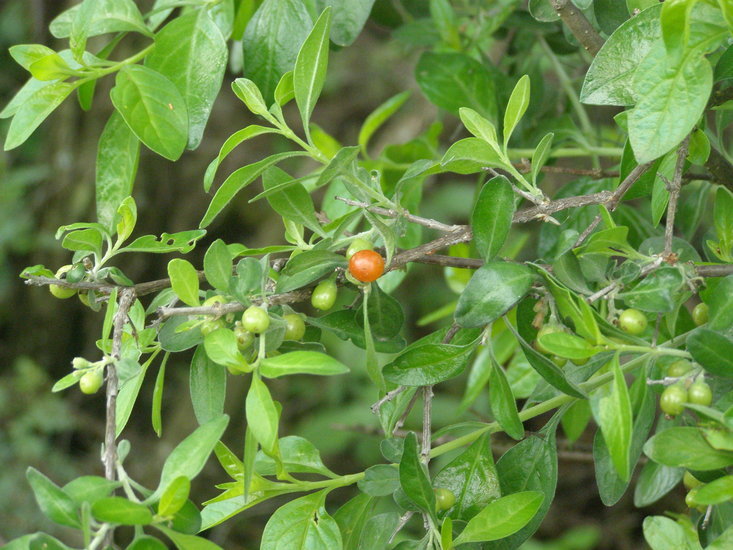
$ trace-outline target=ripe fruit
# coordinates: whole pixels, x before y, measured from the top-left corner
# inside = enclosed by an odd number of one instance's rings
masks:
[[[346,252],[346,258],[349,259],[356,253],[362,250],[373,250],[373,244],[369,240],[362,238],[355,238],[350,244]]]
[[[712,402],[713,396],[710,386],[705,382],[701,380],[697,380],[688,389],[688,401],[693,404],[705,406],[709,406]]]
[[[286,322],[286,329],[284,337],[285,340],[301,340],[305,334],[306,328],[305,323],[300,315],[296,314],[285,314],[282,319]]]
[[[444,511],[449,509],[455,504],[456,498],[453,492],[447,489],[441,488],[434,489],[436,504],[436,511]]]
[[[689,360],[681,359],[676,361],[669,365],[667,372],[667,376],[676,378],[681,377],[687,373],[693,368]]]
[[[328,278],[327,280],[321,281],[313,290],[311,298],[311,303],[314,308],[324,311],[333,307],[337,297],[337,287],[334,281]]]
[[[683,483],[686,489],[689,491],[698,487],[702,485],[703,483],[693,476],[689,471],[685,471],[683,478]]]
[[[545,324],[539,329],[535,343],[535,348],[539,351],[544,354],[548,354],[552,352],[542,345],[540,341],[541,337],[549,334],[565,332],[562,326],[558,324]]]
[[[620,316],[618,322],[620,328],[625,332],[632,335],[638,335],[644,332],[647,327],[648,321],[645,315],[641,311],[631,308],[623,311]]]
[[[384,272],[384,260],[380,254],[372,250],[362,250],[355,253],[349,261],[349,272],[356,280],[366,283],[376,281]]]
[[[692,313],[692,317],[693,321],[696,326],[700,326],[708,322],[709,316],[709,306],[706,304],[701,302],[694,307]]]
[[[687,402],[687,392],[682,385],[676,384],[666,388],[663,392],[660,398],[660,407],[664,413],[670,416],[676,416],[683,412],[685,403]]]
[[[99,390],[103,383],[103,373],[101,369],[94,369],[87,372],[79,379],[79,387],[82,392],[86,394],[94,394]]]
[[[244,329],[255,334],[259,334],[266,331],[270,324],[269,316],[265,310],[258,306],[251,306],[243,313],[241,321]]]
[[[54,297],[61,299],[67,299],[73,296],[77,293],[76,289],[69,288],[58,285],[53,284],[49,286],[49,290]],[[72,269],[73,265],[65,265],[58,269],[55,275],[56,278],[59,279],[66,273]]]

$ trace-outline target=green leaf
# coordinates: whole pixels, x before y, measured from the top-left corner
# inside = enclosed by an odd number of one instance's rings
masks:
[[[164,360],[161,364],[156,379],[153,392],[151,415],[151,424],[158,438],[162,435],[162,404],[167,360]]]
[[[705,370],[713,374],[729,378],[733,378],[733,340],[723,334],[701,327],[696,330],[688,337],[687,342],[688,349],[694,360],[700,364]]]
[[[195,149],[199,145],[214,102],[220,89],[226,65],[228,51],[225,38],[211,17],[208,9],[197,9],[174,19],[156,34],[156,48],[146,57],[146,65],[169,79],[178,89],[186,103],[188,116],[187,145],[188,149]]]
[[[359,490],[368,495],[374,497],[387,496],[392,494],[400,485],[399,470],[392,465],[378,464],[365,470],[363,479],[359,480],[358,485]]]
[[[459,117],[468,131],[476,137],[486,141],[495,151],[499,151],[497,133],[495,125],[475,111],[467,107],[463,107],[459,109]]]
[[[178,160],[186,146],[188,133],[188,116],[185,100],[177,88],[169,79],[150,68],[138,65],[130,65],[117,72],[116,85],[109,93],[115,107],[138,138],[149,148],[160,155],[172,161]]]
[[[690,12],[698,0],[670,0],[663,5],[660,17],[662,36],[666,50],[671,54],[679,54],[687,44],[689,36],[689,20]]]
[[[233,272],[233,262],[229,250],[222,239],[218,239],[211,244],[204,257],[204,271],[206,279],[212,287],[225,293],[229,291],[230,280]]]
[[[541,140],[536,147],[531,160],[531,176],[533,185],[537,185],[538,176],[542,168],[546,163],[550,155],[551,151],[552,142],[554,138],[554,133],[547,133]]]
[[[634,495],[634,505],[639,508],[647,506],[655,502],[668,493],[681,481],[684,470],[681,468],[677,468],[661,465],[649,460],[643,467],[636,483]]]
[[[33,491],[37,503],[42,513],[47,517],[56,523],[67,526],[77,528],[81,526],[77,512],[77,508],[72,498],[68,495],[48,478],[36,469],[29,467],[26,472],[26,477]]]
[[[644,446],[644,453],[659,464],[703,471],[724,468],[733,464],[733,452],[719,451],[710,446],[699,429],[695,427],[673,427],[656,434]]]
[[[203,228],[207,227],[222,210],[226,207],[236,194],[262,174],[268,168],[285,159],[300,156],[307,156],[305,152],[295,151],[275,154],[262,160],[235,170],[222,184],[217,190],[199,226]]]
[[[404,440],[404,447],[399,466],[399,473],[400,485],[406,496],[412,503],[435,519],[435,497],[425,465],[420,460],[415,432],[409,432]]]
[[[361,535],[368,536],[364,529],[365,525],[372,515],[374,506],[374,499],[368,495],[359,493],[340,507],[336,512],[333,517],[339,527],[342,538],[343,550],[360,550],[359,546]],[[394,516],[398,516],[395,512]]]
[[[278,427],[279,415],[277,407],[271,396],[267,387],[258,376],[254,376],[247,396],[245,405],[246,411],[247,426],[267,454],[273,456],[278,454]]]
[[[373,336],[380,339],[388,339],[396,337],[399,333],[404,323],[404,314],[400,302],[382,290],[378,284],[372,284],[368,300],[368,312],[370,329]],[[358,323],[363,326],[364,322],[363,309],[364,305],[363,302],[355,317]]]
[[[250,125],[240,130],[229,136],[222,146],[217,157],[208,166],[204,176],[204,190],[208,192],[212,186],[217,169],[221,163],[237,146],[246,141],[255,137],[265,134],[276,133],[276,129],[258,125]]]
[[[513,439],[520,440],[524,438],[524,428],[518,414],[516,401],[503,368],[496,361],[492,355],[491,360],[492,366],[489,377],[489,400],[492,413],[503,430]]]
[[[447,512],[448,516],[456,520],[468,521],[491,502],[501,496],[499,481],[492,453],[489,434],[484,434],[459,455],[448,463],[437,475],[434,480],[434,487],[448,489],[455,495],[456,501],[453,507]]]
[[[471,222],[476,248],[482,258],[488,261],[492,259],[498,254],[505,242],[510,230],[515,209],[514,202],[514,193],[508,180],[503,176],[497,176],[485,183],[479,194],[471,216]]]
[[[81,476],[67,483],[63,488],[63,492],[70,497],[76,504],[80,505],[85,502],[92,503],[101,498],[109,496],[112,491],[120,486],[122,482],[116,481],[111,481],[99,476]]]
[[[256,83],[246,78],[238,78],[232,82],[231,87],[235,94],[247,107],[252,113],[263,117],[268,120],[274,120],[268,109],[264,99],[260,90]]]
[[[545,334],[538,339],[538,343],[552,354],[573,360],[579,360],[591,358],[599,352],[599,349],[590,345],[587,341],[572,334],[561,332]]]
[[[600,398],[597,419],[606,444],[609,450],[614,467],[623,481],[628,481],[631,473],[630,460],[630,452],[633,424],[633,416],[628,389],[621,371],[617,353],[611,363],[611,368],[614,376],[613,381],[606,395]]]
[[[692,38],[689,46],[681,55],[669,56],[662,42],[656,43],[638,67],[633,80],[633,90],[639,100],[629,113],[628,120],[629,139],[638,162],[648,162],[661,156],[677,146],[690,132],[704,111],[712,88],[713,78],[712,67],[704,55],[708,49],[716,46],[723,36],[728,34],[726,29],[706,29],[707,34],[699,38]]]
[[[61,56],[54,52],[33,62],[28,69],[34,78],[44,81],[64,80],[70,76],[73,72],[71,68]]]
[[[189,382],[191,398],[194,412],[198,423],[202,425],[219,416],[223,413],[226,394],[226,385],[227,379],[225,369],[210,359],[203,346],[198,346],[191,361]]]
[[[647,276],[630,290],[619,294],[619,298],[624,300],[628,306],[644,311],[655,313],[666,313],[672,311],[676,306],[679,297],[678,292],[682,288],[684,281],[679,269],[672,267],[662,267]]]
[[[421,386],[435,384],[457,376],[464,370],[468,360],[476,346],[477,342],[466,345],[438,344],[420,344],[419,342],[410,346],[400,355],[384,367],[383,372],[385,379],[396,384],[411,386]]]
[[[277,550],[281,549],[296,550],[322,550],[329,549],[337,550],[342,548],[342,539],[337,523],[326,511],[323,502],[326,495],[322,492],[317,492],[296,499],[279,508],[269,519],[262,535],[260,550]]]
[[[304,129],[308,129],[311,115],[322,90],[325,81],[328,63],[328,56],[331,15],[331,8],[326,8],[315,23],[308,36],[302,45],[298,53],[293,70],[293,84],[295,99],[299,109]]]
[[[632,88],[632,80],[637,68],[661,36],[659,17],[662,6],[658,5],[643,11],[638,15],[629,19],[618,27],[604,44],[594,59],[586,75],[580,97],[582,103],[598,105],[615,105],[626,106],[634,104],[636,97]]]
[[[523,75],[516,84],[509,99],[504,116],[503,136],[504,142],[504,147],[506,148],[513,132],[525,113],[529,104],[530,98],[530,80],[527,75]]]
[[[497,106],[495,94],[494,78],[484,65],[464,54],[449,52],[440,53],[432,52],[424,52],[416,64],[415,77],[422,91],[432,103],[457,115],[461,107],[469,107],[491,121],[497,120]]]
[[[291,473],[310,473],[319,474],[331,478],[339,477],[323,464],[319,451],[311,442],[304,438],[297,436],[287,436],[279,439],[278,444],[280,456],[278,464],[270,457],[261,452],[256,455],[254,466],[256,473],[263,476],[268,475],[276,475],[281,468],[279,462],[285,470]]]
[[[733,194],[722,186],[716,190],[713,217],[715,230],[719,243],[719,247],[724,254],[730,254],[731,248],[733,248]]]
[[[143,535],[135,538],[133,542],[125,550],[166,550],[167,546],[157,539],[147,535]]]
[[[165,534],[174,544],[179,550],[222,550],[222,548],[216,544],[204,538],[178,532],[158,524],[156,528]]]
[[[119,242],[124,242],[133,232],[137,222],[137,206],[132,196],[127,196],[120,201],[119,206],[116,210],[116,214],[112,221],[116,221],[116,227],[117,237]]]
[[[282,270],[280,278],[277,285],[276,292],[281,293],[286,292],[300,288],[332,272],[338,267],[346,267],[346,262],[345,257],[325,250],[309,250],[301,253],[291,259]]]
[[[299,0],[265,0],[251,19],[246,28],[243,41],[244,57],[247,61],[246,76],[252,79],[260,88],[264,97],[270,99],[281,76],[293,68],[299,49],[311,30],[312,20],[303,2]]]
[[[134,502],[122,497],[107,497],[98,500],[92,504],[91,513],[99,521],[124,525],[147,525],[153,522],[153,515],[147,506]]]
[[[349,372],[348,367],[328,354],[312,351],[296,351],[265,358],[260,362],[260,371],[263,377],[274,378],[294,374],[310,374],[324,376],[331,376]]]
[[[395,512],[388,512],[386,513],[378,514],[370,518],[365,525],[357,546],[347,546],[345,540],[344,550],[350,549],[355,550],[382,550],[388,547],[389,540],[397,528],[401,517]]]
[[[184,476],[180,476],[171,482],[161,496],[158,506],[158,515],[165,517],[169,517],[174,515],[183,507],[187,500],[190,492],[190,480]]]
[[[366,117],[360,129],[358,137],[358,144],[363,154],[367,154],[367,148],[369,141],[372,136],[392,115],[398,111],[411,95],[411,91],[404,91],[388,99],[380,105]]]
[[[41,44],[22,44],[11,46],[8,51],[13,59],[22,67],[27,70],[28,70],[33,63],[45,57],[56,53],[53,49]]]
[[[167,488],[172,481],[181,476],[194,479],[203,468],[207,461],[209,456],[224,432],[229,420],[228,415],[221,415],[201,425],[181,442],[175,448],[169,455],[164,463],[159,484],[154,496],[159,497]]]
[[[84,4],[91,10],[86,16],[85,34],[89,37],[115,32],[134,31],[148,36],[152,35],[146,26],[138,8],[133,0],[86,0],[85,2],[78,4],[63,12],[52,21],[49,27],[52,35],[57,38],[66,38],[71,36],[74,25],[74,20]]]
[[[285,105],[295,97],[293,77],[293,71],[287,71],[280,79],[275,90],[274,95],[275,102],[281,107]]]
[[[316,217],[313,201],[303,185],[299,183],[295,183],[281,191],[271,194],[266,198],[271,207],[284,218],[296,223],[303,225],[325,239],[326,235]],[[279,184],[290,181],[294,178],[276,166],[272,166],[265,171],[262,176],[263,185],[264,189],[270,189]]]
[[[82,229],[69,232],[64,238],[61,245],[68,250],[77,251],[89,251],[101,256],[103,237],[99,229],[95,227],[94,228]]]
[[[509,495],[498,499],[488,504],[485,508],[469,521],[459,537],[455,541],[456,545],[472,542],[479,542],[496,540],[506,537],[515,533],[527,524],[535,515],[539,509],[544,499],[543,493],[536,491],[526,491]]]
[[[673,520],[669,518],[661,516],[649,516],[644,519],[643,526],[644,537],[652,550],[668,550],[672,548],[682,550],[692,550],[692,546],[688,544],[688,539],[682,526]]]
[[[38,89],[28,88],[32,93],[23,99],[22,103],[17,103],[18,107],[14,110],[13,118],[8,129],[4,146],[4,150],[10,150],[24,143],[35,130],[64,100],[76,87],[76,85],[64,82],[56,82],[49,85],[34,85]],[[6,111],[11,107],[10,103],[5,110]]]
[[[146,235],[138,238],[130,244],[119,250],[119,253],[124,252],[140,252],[163,253],[175,252],[188,253],[194,248],[196,242],[206,234],[206,230],[190,230],[171,234],[167,233],[163,233],[159,238],[154,235]]]
[[[733,476],[727,475],[714,480],[698,488],[695,494],[695,502],[701,505],[716,505],[733,499]]]
[[[23,549],[27,548],[29,550],[72,550],[72,549],[48,534],[42,533],[35,533],[27,542],[29,543]],[[3,550],[14,550],[14,547],[8,548],[4,546]]]
[[[222,327],[205,335],[204,340],[204,347],[206,351],[206,355],[215,363],[219,365],[232,368],[242,372],[249,372],[251,368],[239,350],[236,336],[231,328]]]
[[[533,275],[530,269],[523,265],[509,262],[494,261],[487,263],[480,267],[472,277],[459,299],[456,309],[455,316],[456,322],[463,327],[479,327],[495,321],[513,306],[528,292],[533,280]]]
[[[167,269],[171,284],[173,290],[181,301],[190,306],[197,306],[200,304],[199,295],[199,284],[198,273],[191,263],[183,259],[177,258],[170,261]]]

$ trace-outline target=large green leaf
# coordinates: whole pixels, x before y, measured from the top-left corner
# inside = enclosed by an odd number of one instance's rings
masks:
[[[409,500],[421,510],[435,518],[435,497],[426,467],[421,461],[415,432],[410,432],[405,438],[403,451],[399,466],[399,472],[400,486]]]
[[[255,376],[252,380],[250,388],[246,398],[245,408],[248,427],[265,452],[270,455],[277,455],[278,449],[278,431],[279,413],[276,405],[267,387],[259,377]]]
[[[37,503],[44,515],[56,523],[70,527],[79,528],[80,524],[76,506],[71,497],[44,475],[36,469],[29,467],[25,474],[32,489]]]
[[[472,542],[492,541],[504,538],[515,533],[528,524],[537,513],[544,499],[544,493],[537,491],[526,491],[505,496],[490,503],[472,519],[468,523],[460,535],[455,541],[455,545]]]
[[[456,322],[463,327],[479,327],[494,321],[500,317],[513,306],[528,292],[533,280],[533,275],[530,269],[521,264],[507,262],[495,261],[487,263],[478,269],[469,282],[459,299],[455,313]]]
[[[448,489],[455,495],[456,501],[454,505],[448,512],[448,516],[454,519],[468,521],[491,502],[501,496],[498,476],[492,453],[489,434],[485,434],[475,441],[464,451],[445,466],[436,476],[434,482],[434,487]]]
[[[656,434],[644,446],[644,453],[657,463],[664,465],[704,471],[727,467],[733,464],[733,452],[722,451],[714,449],[705,439],[700,429],[693,427],[673,427]]]
[[[146,59],[146,65],[168,78],[178,89],[185,100],[188,114],[187,145],[189,149],[195,149],[200,143],[211,109],[220,89],[227,61],[227,49],[224,37],[206,9],[198,9],[174,19],[156,34],[156,47]]]
[[[33,92],[23,99],[22,103],[17,104],[6,138],[4,147],[6,151],[14,148],[24,143],[35,130],[64,100],[77,86],[64,82],[56,82],[49,85],[38,85],[28,89]],[[6,108],[10,108],[10,103]]]
[[[322,90],[325,81],[328,63],[329,38],[331,17],[331,9],[326,9],[320,16],[298,52],[293,71],[293,85],[295,100],[301,114],[301,118],[304,128],[308,128],[311,115]]]
[[[492,75],[481,63],[462,53],[446,52],[442,53],[432,52],[424,52],[420,58],[415,69],[416,80],[421,89],[431,102],[442,108],[457,114],[461,107],[468,107],[492,121],[497,121],[497,107],[494,82]]]
[[[316,217],[313,201],[303,185],[299,183],[294,183],[283,190],[268,195],[267,200],[272,208],[284,218],[295,223],[301,224],[322,237],[326,236]],[[262,180],[264,189],[270,189],[280,184],[294,180],[291,176],[276,166],[272,166],[263,173]]]
[[[138,139],[118,112],[113,112],[99,138],[96,161],[96,207],[98,221],[107,228],[113,227],[117,210],[124,199],[131,195],[138,166],[140,143]]]
[[[89,37],[114,32],[132,31],[147,35],[152,35],[146,26],[138,8],[133,0],[87,0],[61,13],[51,22],[49,28],[53,36],[57,38],[65,38],[70,37],[74,29],[76,19],[80,11],[86,7],[87,11],[84,15],[85,23],[84,34]]]
[[[328,376],[342,374],[349,371],[348,367],[339,361],[327,354],[313,351],[295,351],[263,359],[260,364],[260,371],[263,376],[269,378],[277,378],[283,376],[295,374],[310,374],[324,376]]]
[[[277,84],[282,75],[293,68],[299,49],[311,30],[312,24],[311,16],[301,0],[265,0],[251,19],[245,31],[243,43],[246,76],[257,84],[265,98],[271,99]]]
[[[333,42],[340,46],[349,46],[355,41],[368,19],[375,0],[314,0],[318,11],[322,11],[327,7],[331,7],[332,11],[332,16],[330,37]]]
[[[643,530],[646,541],[653,550],[668,550],[673,548],[677,550],[693,550],[694,546],[690,542],[685,533],[685,529],[680,524],[669,518],[661,516],[649,516],[644,519],[643,526]]]
[[[185,100],[177,88],[169,79],[150,68],[138,65],[124,67],[117,75],[115,87],[110,91],[110,96],[115,107],[138,138],[153,151],[170,160],[175,161],[180,157],[186,147],[188,132],[188,114]]]
[[[621,479],[625,482],[629,480],[631,471],[630,464],[630,453],[633,425],[633,416],[629,394],[618,360],[617,354],[611,362],[611,369],[613,373],[613,383],[598,390],[601,394],[597,408],[597,419],[614,466]]]
[[[342,539],[337,523],[327,512],[324,506],[325,493],[321,492],[316,492],[291,501],[280,508],[270,517],[262,535],[260,550],[338,550],[342,548]]]
[[[125,498],[112,496],[99,499],[93,504],[91,510],[93,516],[99,521],[125,525],[146,525],[151,523],[153,519],[153,515],[147,506],[136,502],[133,502]]]
[[[690,335],[687,342],[688,348],[694,359],[707,371],[713,374],[729,378],[733,378],[733,340],[723,334],[701,327]]]
[[[471,354],[475,348],[475,343],[461,346],[448,344],[421,344],[411,346],[389,364],[384,367],[383,372],[385,379],[393,383],[410,386],[432,385],[454,377],[463,371]]]
[[[625,106],[634,104],[636,97],[632,89],[632,79],[638,66],[661,35],[659,20],[660,6],[654,6],[621,24],[612,34],[595,57],[586,75],[580,97],[581,101],[588,104]]]
[[[497,176],[485,183],[478,196],[471,218],[471,224],[476,248],[483,259],[490,260],[497,255],[506,240],[510,230],[514,211],[514,193],[508,180],[502,176]]]
[[[203,346],[198,346],[191,361],[189,384],[194,413],[199,424],[204,424],[215,418],[219,417],[223,412],[226,393],[227,374],[225,368],[211,360],[205,351]]]

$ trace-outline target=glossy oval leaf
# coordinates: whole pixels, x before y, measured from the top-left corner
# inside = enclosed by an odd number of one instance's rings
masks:
[[[716,450],[708,443],[699,429],[695,427],[673,427],[656,434],[644,446],[644,453],[655,462],[664,465],[703,471],[724,468],[733,464],[733,452]]]
[[[263,377],[276,378],[283,376],[295,374],[308,374],[324,376],[343,374],[349,371],[348,367],[328,354],[312,351],[295,351],[265,358],[260,362],[260,371]]]
[[[322,90],[325,81],[328,62],[329,41],[331,18],[331,8],[326,8],[317,20],[298,52],[293,71],[293,84],[295,99],[301,114],[301,118],[304,128],[308,128],[311,115]]]
[[[191,263],[183,259],[177,258],[170,261],[167,269],[171,284],[173,290],[181,301],[190,306],[197,306],[200,304],[199,295],[199,284],[198,273]]]
[[[153,520],[153,515],[149,508],[142,504],[134,502],[122,497],[107,497],[98,500],[92,504],[91,513],[99,521],[123,525],[145,525],[150,524]]]
[[[528,292],[533,280],[533,275],[530,269],[521,264],[506,262],[494,261],[486,264],[477,270],[460,296],[455,313],[456,322],[463,327],[479,327],[494,321],[500,317],[513,306]]]
[[[705,370],[713,374],[729,378],[733,378],[733,340],[726,336],[718,332],[702,327],[696,330],[688,337],[687,342],[688,349],[695,361],[702,365]]]
[[[471,217],[471,225],[473,232],[475,245],[479,255],[487,261],[493,259],[500,251],[509,233],[515,208],[514,193],[508,180],[502,176],[497,176],[485,183],[480,192],[475,204]]]
[[[535,515],[539,509],[544,499],[543,493],[536,491],[524,491],[500,498],[488,504],[485,508],[469,521],[459,537],[455,541],[456,545],[472,542],[481,542],[501,539],[515,533],[527,524]]]
[[[415,386],[432,385],[454,377],[463,371],[471,354],[475,348],[475,344],[460,346],[448,344],[423,344],[410,347],[390,363],[384,367],[383,372],[385,379],[396,384]]]
[[[150,149],[173,162],[180,157],[186,147],[188,135],[188,114],[185,100],[175,85],[167,78],[156,71],[142,65],[130,65],[118,72],[115,86],[109,93],[115,107],[138,138]]]
[[[289,550],[328,550],[342,548],[342,540],[340,531],[337,523],[327,512],[323,504],[325,496],[322,492],[317,492],[293,500],[279,508],[269,519],[262,535],[260,550],[279,550],[287,548]]]

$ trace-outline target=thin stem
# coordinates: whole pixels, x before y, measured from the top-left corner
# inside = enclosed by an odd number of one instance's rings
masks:
[[[602,157],[621,158],[623,152],[623,148],[613,147],[604,147],[589,146],[581,148],[560,148],[553,150],[550,154],[550,158],[569,158],[586,157],[594,154]],[[522,159],[531,158],[534,153],[535,149],[531,148],[508,149],[508,155],[510,159],[518,161]]]
[[[548,0],[567,27],[586,51],[595,56],[603,45],[604,40],[581,11],[568,0]]]
[[[669,262],[673,263],[671,256],[672,254],[672,245],[674,234],[674,224],[678,201],[680,193],[685,160],[687,156],[689,145],[689,134],[682,142],[678,150],[673,179],[669,184],[669,200],[666,219],[663,257]]]
[[[423,416],[422,439],[422,445],[421,456],[422,462],[427,465],[430,459],[431,439],[431,410],[432,406],[433,390],[431,385],[422,387],[423,401]]]
[[[368,203],[338,196],[334,198],[351,206],[355,206],[360,207],[377,214],[392,218],[403,218],[413,223],[444,232],[450,232],[461,228],[461,226],[445,224],[439,221],[422,217],[411,214],[405,210],[387,209],[371,205]]]

